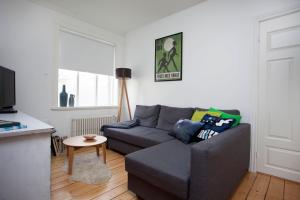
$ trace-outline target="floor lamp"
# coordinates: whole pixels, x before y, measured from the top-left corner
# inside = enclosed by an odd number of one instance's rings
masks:
[[[127,106],[129,114],[130,120],[132,120],[131,112],[130,107],[128,95],[126,83],[126,79],[130,79],[131,77],[131,69],[127,68],[116,68],[116,78],[120,80],[121,82],[121,92],[119,98],[118,112],[117,119],[118,123],[120,121],[122,110],[122,106],[124,93],[125,93],[127,104]]]

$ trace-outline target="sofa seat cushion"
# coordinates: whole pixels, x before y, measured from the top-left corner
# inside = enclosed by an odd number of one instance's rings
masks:
[[[159,188],[176,196],[183,199],[187,199],[188,195],[189,182],[190,174],[190,145],[186,145],[178,140],[174,140],[164,143],[132,153],[127,155],[125,159],[125,166],[127,171],[132,174]]]
[[[104,135],[110,138],[112,138],[123,141],[130,144],[145,148],[148,147],[164,142],[175,139],[171,136],[167,134],[170,133],[167,131],[154,128],[139,126],[137,126],[129,129],[109,128],[104,129]]]

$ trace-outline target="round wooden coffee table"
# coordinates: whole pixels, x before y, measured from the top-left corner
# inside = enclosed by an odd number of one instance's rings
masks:
[[[97,136],[93,139],[91,140],[87,140],[82,136],[75,136],[66,139],[62,142],[66,145],[67,149],[68,161],[68,174],[72,174],[72,172],[74,148],[90,147],[95,146],[96,148],[97,156],[99,156],[99,147],[102,146],[103,158],[105,164],[106,162],[106,144],[107,138],[103,136]]]

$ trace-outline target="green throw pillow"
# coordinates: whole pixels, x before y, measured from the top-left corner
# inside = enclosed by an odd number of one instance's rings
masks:
[[[207,114],[211,115],[212,116],[220,117],[222,113],[214,111],[202,111],[196,110],[193,115],[191,120],[194,121],[201,121],[203,117]]]
[[[216,112],[220,113],[220,117],[226,119],[235,119],[235,123],[231,126],[234,127],[236,126],[239,125],[241,118],[241,116],[239,115],[234,115],[227,113],[226,113],[215,108],[212,108],[212,107],[208,110],[212,112]]]

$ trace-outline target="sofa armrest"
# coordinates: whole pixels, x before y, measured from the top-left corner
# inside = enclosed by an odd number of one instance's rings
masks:
[[[189,193],[189,200],[224,200],[229,198],[231,194],[239,183],[241,179],[248,170],[250,157],[250,124],[240,124],[239,126],[230,129],[222,133],[207,140],[198,143],[192,146],[191,153],[191,175]]]

